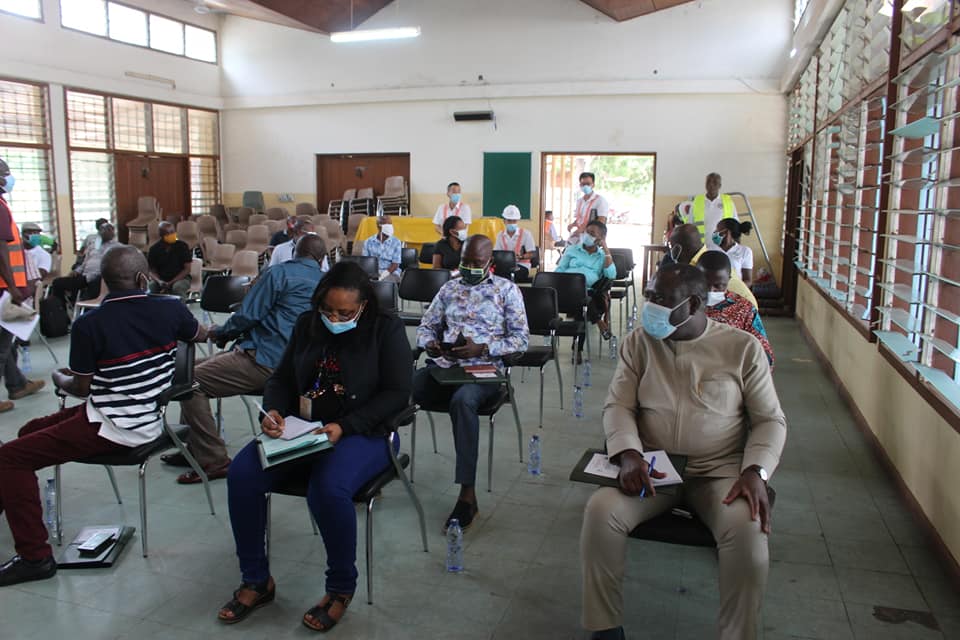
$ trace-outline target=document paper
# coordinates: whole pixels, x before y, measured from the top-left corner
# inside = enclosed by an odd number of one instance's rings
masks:
[[[322,422],[310,422],[302,419],[296,416],[288,416],[284,418],[284,430],[280,437],[283,440],[292,440],[297,438],[304,434],[323,427]]]
[[[656,455],[654,470],[668,474],[663,478],[653,478],[653,486],[666,486],[682,484],[682,478],[673,465],[665,451],[644,451],[644,458],[649,462]],[[607,478],[616,479],[619,475],[620,467],[610,462],[606,454],[595,453],[584,469],[585,473]]]

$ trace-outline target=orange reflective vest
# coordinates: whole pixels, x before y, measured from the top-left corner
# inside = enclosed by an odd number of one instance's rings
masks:
[[[11,215],[9,215],[11,230],[13,240],[7,243],[10,266],[14,279],[14,285],[18,288],[22,288],[27,286],[27,281],[25,257],[19,230]],[[0,207],[6,209],[9,214],[9,207],[5,201],[0,197]],[[0,289],[6,289],[9,285],[0,277]]]

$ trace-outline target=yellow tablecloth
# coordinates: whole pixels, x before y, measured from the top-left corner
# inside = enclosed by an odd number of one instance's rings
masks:
[[[432,242],[437,242],[440,238],[434,228],[432,218],[405,216],[391,216],[395,236],[406,246],[419,249],[422,244]],[[468,227],[469,235],[480,234],[485,235],[495,242],[497,234],[504,230],[504,224],[501,218],[488,217],[475,220]],[[361,243],[377,233],[376,217],[370,216],[363,220],[358,228],[356,241]]]

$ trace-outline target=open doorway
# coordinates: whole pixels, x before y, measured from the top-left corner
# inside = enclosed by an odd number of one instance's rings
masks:
[[[607,221],[610,246],[632,248],[636,257],[641,246],[652,243],[655,187],[656,157],[654,153],[578,153],[543,152],[541,166],[541,211],[552,211],[555,224],[562,237],[567,238],[567,226],[574,220],[576,203],[582,194],[579,189],[579,175],[583,172],[595,173],[595,191],[608,200],[609,210]]]

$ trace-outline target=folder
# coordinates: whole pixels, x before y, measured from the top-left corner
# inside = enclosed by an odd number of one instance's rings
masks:
[[[602,486],[619,487],[618,479],[616,475],[611,478],[609,474],[597,473],[591,473],[606,462],[607,453],[605,449],[596,448],[586,450],[570,474],[569,479],[572,481]],[[661,451],[649,451],[644,453],[644,457],[649,458],[654,453],[657,457],[655,470],[667,471],[668,478],[654,481],[654,485],[658,493],[663,493],[667,495],[674,495],[682,482],[682,476],[686,463],[686,456],[665,453]],[[666,468],[662,466],[663,456],[667,457],[670,467]],[[595,459],[595,456],[600,456],[603,460]]]
[[[257,439],[258,444],[257,448],[263,470],[265,470],[324,451],[333,447],[325,433],[321,434],[307,433],[291,440],[286,440],[279,438],[272,438],[264,434],[259,435]]]

